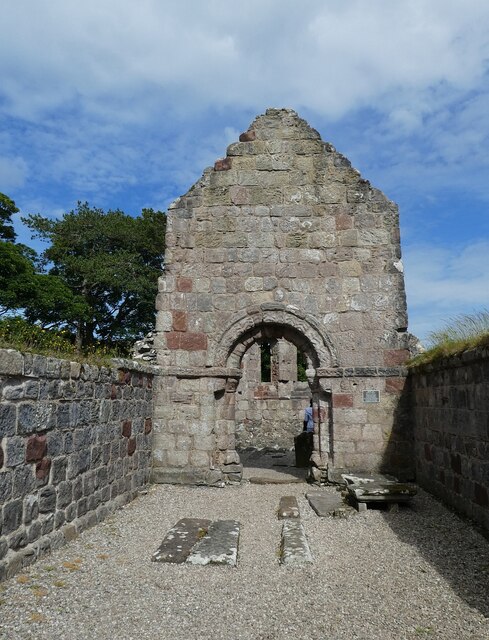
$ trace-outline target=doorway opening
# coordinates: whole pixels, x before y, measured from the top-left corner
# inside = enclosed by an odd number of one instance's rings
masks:
[[[252,343],[244,353],[241,363],[243,375],[236,390],[235,421],[236,448],[243,466],[244,479],[249,479],[257,475],[269,477],[270,481],[290,478],[290,481],[304,480],[307,469],[296,466],[295,438],[302,432],[305,408],[309,405],[312,395],[305,373],[307,366],[307,355],[291,341],[281,337],[268,336]]]

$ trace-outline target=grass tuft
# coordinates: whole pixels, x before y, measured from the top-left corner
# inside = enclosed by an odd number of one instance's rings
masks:
[[[440,359],[460,354],[465,351],[479,347],[489,347],[489,310],[485,309],[472,314],[463,314],[450,319],[442,329],[430,333],[428,337],[428,349],[424,352],[411,359],[408,363],[408,367],[412,368],[434,362]]]

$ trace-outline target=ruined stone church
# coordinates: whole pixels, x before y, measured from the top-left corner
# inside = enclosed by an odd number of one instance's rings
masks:
[[[412,477],[412,436],[406,415],[404,393],[409,341],[397,206],[359,174],[342,155],[292,110],[270,109],[255,119],[248,129],[185,195],[172,204],[168,212],[166,268],[159,281],[155,346],[161,375],[156,376],[153,463],[153,481],[213,484],[241,481],[240,449],[251,446],[293,446],[293,436],[302,430],[303,409],[313,400],[314,434],[309,473],[312,480],[323,481],[339,470],[383,471],[407,478]]]

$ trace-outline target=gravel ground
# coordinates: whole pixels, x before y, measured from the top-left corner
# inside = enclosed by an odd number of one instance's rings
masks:
[[[0,586],[0,639],[94,639],[211,639],[234,640],[339,639],[392,640],[438,638],[445,640],[489,639],[489,542],[468,525],[421,491],[411,507],[392,514],[376,509],[344,519],[318,518],[305,501],[306,484],[274,485],[245,485],[218,489],[158,485],[98,526],[83,533],[79,538]],[[169,528],[184,516],[240,520],[241,528],[238,567],[205,567],[151,563],[150,558]],[[286,568],[277,564],[281,525],[275,516],[279,500],[282,495],[297,495],[303,522],[315,563],[305,568]]]

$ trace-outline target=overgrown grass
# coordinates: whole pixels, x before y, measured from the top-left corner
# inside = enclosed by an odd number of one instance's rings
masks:
[[[65,330],[46,329],[31,323],[20,317],[13,317],[0,320],[0,348],[9,348],[24,352],[34,353],[42,355],[102,366],[110,366],[112,358],[120,358],[129,357],[127,350],[105,345],[99,343],[92,345],[81,353],[77,352],[72,336],[69,331]]]
[[[456,355],[473,348],[489,346],[489,310],[484,310],[471,314],[463,314],[450,319],[444,328],[429,334],[428,339],[428,349],[424,352],[413,358],[408,363],[408,367],[414,367],[432,362],[445,357]]]

